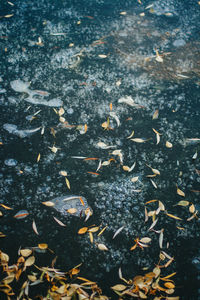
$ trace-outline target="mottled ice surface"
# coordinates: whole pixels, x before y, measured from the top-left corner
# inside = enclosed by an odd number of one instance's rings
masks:
[[[2,45],[0,87],[3,92],[0,96],[1,115],[0,150],[2,154],[0,180],[1,202],[11,206],[15,211],[4,211],[1,231],[6,232],[8,239],[4,242],[13,248],[47,242],[60,259],[60,265],[69,268],[82,262],[89,273],[93,269],[92,278],[112,278],[108,272],[122,266],[130,277],[137,268],[152,267],[156,263],[160,251],[158,233],[148,230],[152,222],[152,218],[145,222],[144,210],[146,201],[157,199],[163,202],[167,212],[179,216],[181,221],[168,217],[165,212],[160,212],[155,230],[164,229],[163,250],[175,257],[173,273],[177,269],[180,286],[187,282],[188,269],[193,273],[192,260],[199,257],[199,222],[197,218],[187,221],[191,214],[187,208],[176,205],[182,198],[177,194],[176,185],[185,192],[185,199],[194,204],[198,212],[200,183],[199,140],[190,140],[200,138],[199,119],[200,115],[199,102],[199,38],[197,34],[199,26],[199,3],[192,1],[171,0],[163,1],[120,1],[115,2],[99,0],[51,2],[45,0],[27,3],[22,0],[12,8],[15,17],[2,19],[0,24]],[[79,228],[92,225],[107,227],[103,235],[93,237],[95,241],[92,245],[87,235],[77,235]],[[85,216],[79,213],[83,207],[80,201],[62,203],[64,195],[82,195],[86,207],[91,207],[93,214],[85,223]],[[152,238],[151,246],[143,251],[129,251],[136,237],[148,236]],[[24,208],[30,213],[23,220],[13,220],[13,215]],[[65,210],[77,206],[79,217],[67,214]],[[105,244],[110,251],[101,253],[96,246],[96,242]],[[45,207],[42,202],[56,200],[55,208]],[[37,225],[40,235],[36,236],[31,227],[33,218]],[[60,175],[60,170],[66,170],[70,186],[66,184],[65,178]],[[55,223],[54,216],[67,225],[65,229]],[[148,211],[157,210],[157,203],[152,203],[147,206]],[[143,139],[145,143],[138,143],[128,138],[134,132],[133,138]],[[111,238],[121,226],[125,226],[115,240]],[[112,153],[114,149],[121,150],[122,158]],[[129,173],[123,166],[131,167],[136,162],[135,168]],[[150,167],[160,170],[160,175],[155,175]],[[109,146],[102,148],[96,146],[100,142]],[[180,257],[188,264],[185,270]],[[172,143],[171,148],[166,147],[166,142]],[[158,117],[154,118],[155,111],[158,111]],[[28,137],[28,139],[20,139],[16,137]],[[138,181],[131,180],[138,177]]]

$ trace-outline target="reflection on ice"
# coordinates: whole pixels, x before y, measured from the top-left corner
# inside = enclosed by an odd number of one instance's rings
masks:
[[[41,127],[36,128],[32,129],[26,129],[22,130],[24,129],[19,130],[16,125],[7,123],[3,125],[3,128],[8,131],[8,132],[12,134],[21,137],[19,138],[24,138],[29,136],[35,133],[41,129]]]

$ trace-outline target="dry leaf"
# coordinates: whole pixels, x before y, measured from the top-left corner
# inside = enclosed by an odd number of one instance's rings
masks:
[[[97,244],[99,250],[106,251],[108,251],[108,249],[104,244],[100,243],[101,244]]]
[[[102,54],[97,55],[101,58],[106,58],[108,56],[104,54]]]
[[[151,242],[151,238],[147,237],[143,237],[145,238],[140,239],[140,242],[144,243],[148,243]]]
[[[32,226],[32,227],[34,231],[38,236],[40,234],[38,233],[35,221],[33,219]]]
[[[154,113],[152,119],[155,120],[153,119],[158,119],[159,114],[159,110],[157,109]]]
[[[127,287],[127,286],[120,284],[118,284],[110,288],[116,291],[122,291],[126,289]]]
[[[41,157],[40,152],[37,157],[37,162],[39,162]]]
[[[73,214],[77,212],[77,209],[75,208],[71,208],[67,210],[68,213]]]
[[[189,205],[189,201],[181,200],[183,201],[179,201],[177,204],[177,205],[182,206],[188,206]]]
[[[66,225],[58,219],[57,218],[53,216],[54,220],[61,226],[66,227]]]
[[[34,256],[30,256],[25,262],[24,266],[25,264],[25,268],[26,267],[33,265],[35,262],[35,257]]]
[[[172,148],[173,147],[172,143],[171,143],[167,141],[166,142],[166,147],[168,148]]]
[[[84,234],[88,231],[88,227],[83,227],[79,229],[78,234]]]
[[[27,257],[32,254],[32,250],[30,249],[21,249],[20,252],[23,257]]]
[[[46,206],[51,207],[55,205],[56,204],[50,201],[46,201],[41,203]]]
[[[38,244],[38,248],[43,250],[48,248],[48,244],[44,243],[40,243],[42,244]]]
[[[67,178],[66,176],[65,178],[66,184],[68,188],[69,190],[70,188],[70,183],[68,179]]]
[[[185,193],[181,190],[179,189],[177,185],[176,184],[177,188],[177,194],[183,197],[185,197]]]

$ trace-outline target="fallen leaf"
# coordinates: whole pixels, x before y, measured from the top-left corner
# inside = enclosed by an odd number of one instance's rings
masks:
[[[157,109],[154,113],[152,119],[155,120],[153,119],[158,119],[159,114],[159,110]]]
[[[14,216],[14,218],[18,219],[22,219],[27,217],[29,214],[30,213],[26,210],[21,210],[17,212]]]
[[[69,190],[70,188],[70,183],[68,179],[66,178],[68,177],[65,177],[65,181],[68,188]]]
[[[38,233],[35,221],[33,219],[32,226],[32,227],[34,231],[38,236],[40,234]]]
[[[183,197],[185,197],[185,193],[181,190],[179,189],[177,185],[176,184],[177,188],[177,194]]]
[[[107,55],[103,54],[102,54],[97,55],[101,58],[107,58]]]
[[[79,229],[78,234],[84,234],[88,231],[88,227],[83,227]]]
[[[77,212],[77,209],[75,208],[71,208],[67,210],[68,213],[73,214]]]
[[[165,214],[172,218],[179,220],[183,220],[181,218],[171,214],[167,213]]]
[[[25,262],[24,266],[25,264],[25,268],[26,267],[33,265],[35,262],[35,257],[34,256],[30,256]]]
[[[46,206],[51,207],[55,205],[56,204],[50,201],[46,201],[41,203]]]
[[[172,143],[171,143],[167,141],[166,140],[166,144],[165,144],[167,148],[172,148],[173,147]]]
[[[54,220],[61,226],[66,227],[66,225],[58,219],[57,218],[53,216]]]
[[[177,204],[177,205],[182,206],[188,206],[189,205],[189,201],[181,200],[183,201],[179,201]]]
[[[37,162],[39,162],[41,157],[40,152],[37,157]]]
[[[108,251],[108,249],[104,244],[100,243],[101,244],[97,244],[99,250],[106,251]]]
[[[124,226],[120,227],[115,233],[114,232],[113,239],[124,229]]]
[[[5,209],[10,210],[14,209],[6,205],[1,203],[0,205]]]
[[[31,255],[32,254],[32,250],[30,249],[21,249],[20,252],[22,256],[27,257]]]
[[[48,248],[48,244],[44,243],[40,243],[39,245],[38,243],[38,248],[44,250]]]
[[[118,284],[110,288],[117,291],[122,291],[126,289],[127,287],[127,286],[120,284]]]

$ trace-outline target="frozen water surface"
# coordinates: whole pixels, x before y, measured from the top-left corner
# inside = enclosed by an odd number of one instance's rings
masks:
[[[178,292],[185,299],[198,299],[199,245],[199,222],[196,217],[187,221],[192,215],[187,208],[176,204],[183,199],[177,193],[177,185],[186,195],[185,199],[198,210],[200,165],[199,160],[200,116],[199,93],[199,62],[200,58],[198,29],[200,24],[199,2],[178,0],[156,1],[113,1],[95,0],[51,2],[44,0],[28,3],[22,0],[4,13],[15,15],[11,18],[0,18],[2,54],[0,59],[1,75],[0,80],[1,102],[1,175],[0,180],[1,202],[15,209],[6,212],[2,219],[2,230],[7,236],[1,243],[16,252],[20,246],[35,246],[40,242],[46,242],[59,258],[58,267],[69,269],[82,262],[85,274],[102,283],[103,289],[108,281],[111,286],[117,283],[111,279],[119,266],[125,271],[128,278],[139,274],[142,268],[154,267],[160,251],[157,232],[148,230],[152,223],[152,216],[145,222],[144,207],[149,211],[157,211],[159,202],[144,205],[148,200],[156,199],[162,201],[166,209],[157,213],[158,221],[154,230],[164,229],[163,250],[176,258],[168,273],[177,272]],[[79,228],[93,224],[107,228],[101,236],[94,235],[95,244],[90,242],[87,235],[77,235]],[[150,247],[130,252],[136,238],[146,236],[152,239]],[[20,210],[27,210],[29,214],[26,218],[17,220],[12,217]],[[81,195],[84,205],[78,197],[63,203],[64,195]],[[105,243],[110,251],[100,252],[95,243]],[[39,237],[30,229],[33,218],[37,225]],[[85,222],[84,208],[90,208],[93,213]],[[67,225],[64,229],[56,223],[54,216]],[[56,202],[54,208],[42,205],[46,201]],[[116,238],[111,238],[121,226],[125,226]],[[73,208],[78,209],[74,216],[65,211]],[[166,213],[181,217],[181,221],[169,217]],[[103,143],[103,147],[96,147],[99,142]],[[159,170],[160,175],[154,173],[153,169]],[[126,11],[126,15],[121,15],[121,11]],[[61,170],[67,170],[63,176]]]

